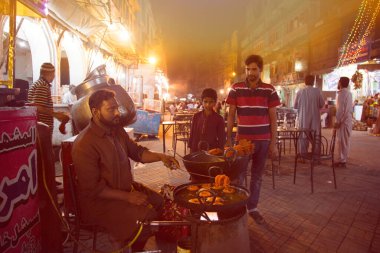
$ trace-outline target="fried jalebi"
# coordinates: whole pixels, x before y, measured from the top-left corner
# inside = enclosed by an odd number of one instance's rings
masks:
[[[208,191],[203,191],[199,193],[199,196],[202,197],[210,197],[212,194]]]
[[[221,190],[225,187],[223,186],[217,186],[215,185],[211,187],[212,189],[217,190]]]
[[[208,153],[211,155],[223,155],[223,150],[219,148],[214,148],[216,149],[212,149],[208,150]]]
[[[225,187],[223,190],[224,193],[231,194],[235,192],[235,189],[231,187]]]
[[[224,187],[228,187],[230,184],[230,178],[227,176],[223,174],[219,175],[218,174],[215,178],[215,186],[213,187],[217,188]]]
[[[221,197],[217,196],[216,195],[214,203],[215,202],[223,202],[223,199]],[[206,202],[212,202],[214,198],[215,197],[208,197],[206,200]]]
[[[187,190],[191,191],[195,191],[199,190],[199,187],[196,185],[191,185],[187,187]]]
[[[191,199],[188,200],[189,203],[200,204],[200,203],[199,199],[195,198]]]
[[[210,189],[211,188],[211,184],[209,183],[204,183],[206,184],[202,184],[201,187],[206,189]]]

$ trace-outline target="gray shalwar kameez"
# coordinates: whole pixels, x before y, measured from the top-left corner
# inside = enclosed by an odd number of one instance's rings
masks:
[[[319,88],[315,88],[311,86],[307,86],[302,89],[297,93],[294,105],[294,109],[298,109],[298,113],[299,127],[304,128],[311,129],[315,131],[316,135],[320,135],[321,131],[321,123],[320,110],[324,105],[324,101],[323,97]],[[308,151],[309,141],[306,136],[301,136],[299,142],[300,152],[305,153]],[[317,146],[315,150],[320,150]]]
[[[337,128],[338,150],[338,162],[342,163],[346,163],[350,144],[349,140],[351,135],[352,129],[352,106],[353,102],[352,99],[352,95],[348,88],[343,88],[337,92],[336,103],[336,123],[340,124],[339,130]]]

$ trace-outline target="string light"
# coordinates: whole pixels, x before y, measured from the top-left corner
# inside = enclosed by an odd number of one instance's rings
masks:
[[[376,21],[377,16],[380,10],[380,1],[379,1],[376,6],[375,11],[374,11],[370,22],[369,23],[365,32],[359,43],[359,45],[355,52],[353,60],[352,59],[351,63],[357,62],[356,61],[361,50],[364,45],[367,44],[367,38],[371,32],[374,25]]]
[[[365,17],[364,22],[361,23],[360,28],[360,32],[358,35],[357,41],[352,48],[352,51],[350,51],[350,56],[347,60],[349,65],[350,64],[356,62],[358,54],[357,56],[356,51],[359,54],[362,48],[362,47],[360,44],[365,33],[366,32],[369,25],[369,16],[372,9],[372,3],[368,3],[368,9],[365,13]]]
[[[353,40],[357,35],[357,33],[362,22],[363,17],[365,12],[368,1],[367,0],[363,0],[359,8],[359,12],[356,18],[353,26],[349,35],[342,48],[342,52],[339,59],[338,63],[338,67],[342,65],[345,58],[346,60],[347,56],[347,55],[350,48]]]

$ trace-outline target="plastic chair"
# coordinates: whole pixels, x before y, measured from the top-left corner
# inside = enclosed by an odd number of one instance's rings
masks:
[[[315,163],[319,163],[325,160],[331,160],[332,170],[333,170],[334,186],[336,190],[337,188],[335,171],[334,162],[334,155],[336,135],[336,130],[334,129],[330,142],[323,136],[314,133],[312,143],[312,151],[310,152],[297,154],[295,159],[294,176],[293,182],[295,185],[296,178],[297,162],[299,158],[310,161],[310,166],[311,172],[310,176],[311,184],[311,193],[315,192],[314,191],[314,186],[313,179],[314,167]],[[320,146],[320,152],[318,149]]]
[[[74,225],[73,230],[75,240],[74,242],[73,253],[78,252],[78,248],[80,232],[81,229],[84,229],[93,233],[92,251],[95,252],[96,250],[97,232],[103,230],[99,226],[83,222],[81,214],[77,197],[77,177],[75,171],[74,165],[70,164],[68,168],[68,179],[70,190],[70,196],[73,202],[72,206],[72,210],[69,211],[69,216],[72,224]]]
[[[180,141],[184,143],[184,155],[186,155],[187,151],[187,146],[189,141],[190,135],[191,125],[191,121],[192,117],[188,116],[190,117],[183,117],[179,120],[175,120],[173,135],[174,154],[174,158],[177,152],[177,142]]]

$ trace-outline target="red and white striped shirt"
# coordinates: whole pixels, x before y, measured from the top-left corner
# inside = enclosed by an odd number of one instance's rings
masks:
[[[31,87],[28,92],[28,101],[35,106],[39,106],[47,108],[45,109],[53,110],[53,104],[51,94],[51,89],[50,91],[51,84],[42,78],[39,78]],[[54,125],[53,116],[46,114],[42,113],[38,113],[37,118],[37,120],[46,124],[50,127],[51,135],[53,132],[53,127]]]
[[[275,107],[281,104],[277,93],[275,89],[272,85],[264,83],[260,80],[259,81],[258,86],[254,89],[249,88],[248,84],[245,82],[234,83],[228,95],[226,102],[231,105],[235,105],[237,109],[238,125],[237,139],[260,140],[271,140],[271,131],[269,115],[269,108]]]

